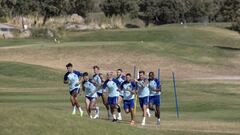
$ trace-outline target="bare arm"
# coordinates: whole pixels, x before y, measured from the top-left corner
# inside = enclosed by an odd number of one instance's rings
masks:
[[[136,94],[136,91],[129,89],[127,90],[132,94]]]
[[[63,83],[65,84],[69,84],[69,80],[64,80]]]

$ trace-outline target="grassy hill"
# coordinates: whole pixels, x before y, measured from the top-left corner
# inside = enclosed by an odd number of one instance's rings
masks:
[[[135,134],[142,135],[146,134],[175,135],[180,135],[184,134],[189,135],[198,134],[202,135],[229,134],[239,134],[240,120],[239,112],[240,108],[239,89],[240,85],[239,80],[230,79],[233,77],[239,77],[240,56],[239,51],[235,48],[239,48],[240,38],[237,33],[216,26],[203,27],[198,24],[194,24],[186,27],[179,25],[165,25],[158,27],[151,27],[144,29],[132,29],[76,32],[66,31],[58,44],[49,39],[20,39],[0,40],[0,135],[17,134],[17,135],[44,134],[54,134],[58,135],[71,134],[80,134],[84,135],[91,134]],[[136,116],[137,125],[133,126],[128,125],[129,116],[123,115],[124,121],[114,124],[106,119],[106,112],[100,102],[101,119],[97,120],[90,120],[86,115],[81,119],[79,115],[71,116],[71,109],[67,87],[61,83],[64,74],[65,66],[67,62],[72,62],[78,70],[92,72],[91,67],[96,64],[101,67],[102,72],[123,68],[125,72],[133,72],[134,65],[147,71],[156,71],[157,68],[161,68],[161,75],[163,88],[161,104],[162,111],[161,116],[161,127],[155,126],[155,118],[147,118],[147,127],[140,127],[141,115],[139,107]],[[175,71],[177,79],[177,89],[180,105],[180,119],[176,118],[171,75],[171,71]],[[82,105],[84,105],[84,99],[82,95],[79,99]],[[218,77],[218,79],[210,79],[210,78]],[[231,77],[227,80],[223,77]],[[219,46],[226,47],[228,48],[219,48]]]

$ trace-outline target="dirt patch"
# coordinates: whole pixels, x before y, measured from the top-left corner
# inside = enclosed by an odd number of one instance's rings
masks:
[[[10,46],[4,47],[0,47],[0,51],[2,48],[2,50],[13,49],[17,49],[21,48],[30,47],[30,45],[19,45],[15,46]]]
[[[211,76],[222,75],[240,75],[240,70],[233,70],[231,67],[227,68],[220,68],[218,67],[214,68],[208,65],[197,65],[181,62],[175,60],[170,58],[160,57],[156,55],[152,54],[142,54],[130,50],[126,52],[119,52],[116,50],[109,50],[105,51],[104,48],[91,46],[93,47],[39,47],[41,46],[35,47],[20,46],[18,47],[9,47],[4,49],[0,49],[0,61],[13,61],[40,65],[54,68],[59,69],[65,69],[66,63],[71,62],[76,66],[74,67],[83,71],[92,72],[92,65],[99,65],[103,73],[114,70],[122,67],[124,71],[132,73],[134,65],[135,65],[140,69],[147,71],[154,71],[156,72],[159,67],[161,70],[161,76],[167,79],[171,79],[171,72],[175,71],[178,79],[185,78],[207,77]]]
[[[190,132],[202,133],[206,133],[227,134],[238,134],[240,133],[240,129],[238,127],[240,126],[239,123],[230,122],[226,122],[208,121],[199,121],[183,120],[175,120],[167,121],[161,120],[161,126],[158,126],[154,123],[156,122],[148,122],[144,127],[140,125],[134,125],[139,128],[143,128],[159,130],[175,131]],[[123,124],[128,124],[127,122]]]

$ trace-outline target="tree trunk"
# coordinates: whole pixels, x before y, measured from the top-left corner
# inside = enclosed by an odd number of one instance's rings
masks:
[[[46,14],[43,19],[43,24],[42,24],[44,27],[48,18],[48,16]]]

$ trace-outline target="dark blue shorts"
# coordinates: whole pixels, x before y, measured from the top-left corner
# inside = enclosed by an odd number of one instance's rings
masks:
[[[108,97],[108,105],[115,105],[113,106],[117,105],[118,101],[118,97]]]
[[[89,101],[91,101],[97,98],[94,97],[91,97],[85,96]]]
[[[130,109],[134,109],[134,99],[130,99],[132,100],[124,100],[123,102],[124,104],[123,103],[124,110]]]
[[[77,95],[80,91],[80,89],[79,88],[76,88],[74,89],[69,92],[71,96],[72,95],[75,93],[77,93]]]
[[[104,94],[102,93],[97,92],[98,97],[100,97]]]
[[[149,98],[149,102],[157,106],[160,106],[160,95],[156,95],[154,96],[150,96]]]
[[[139,100],[140,106],[142,109],[143,105],[148,105],[149,103],[149,96],[145,96],[147,97],[142,97],[140,98],[139,96]]]

